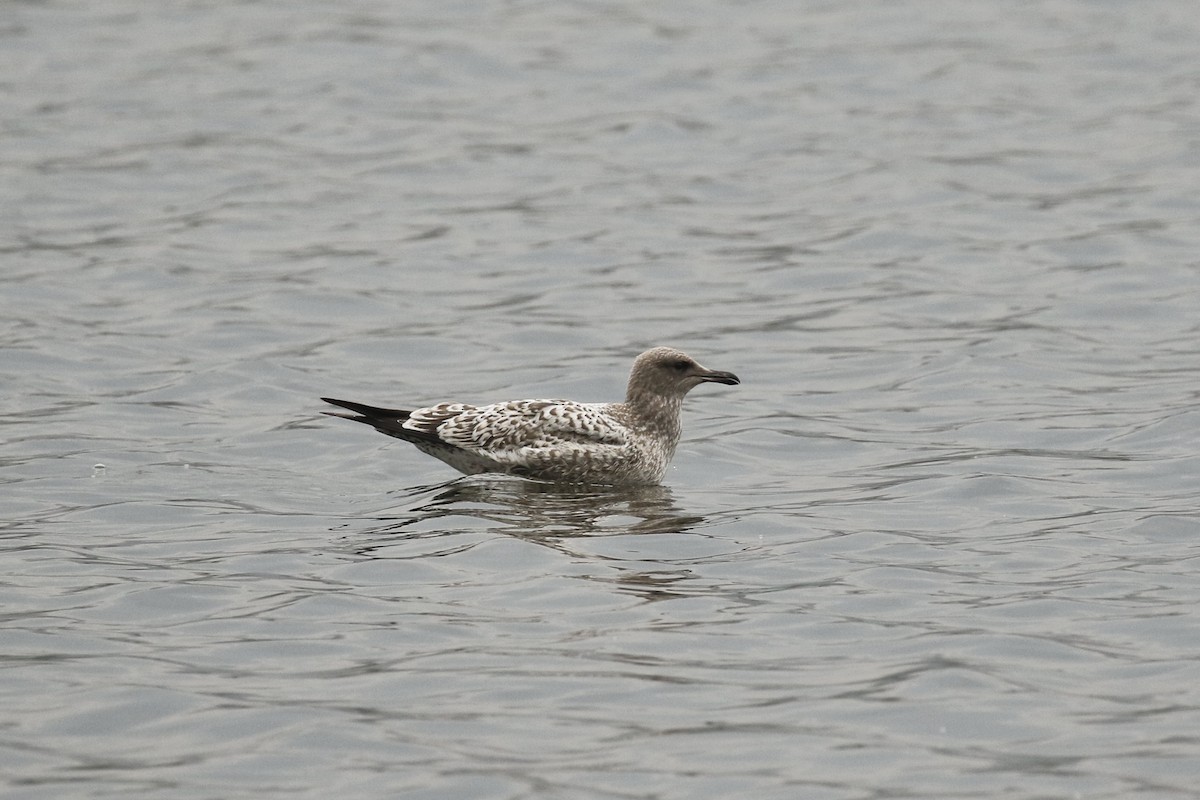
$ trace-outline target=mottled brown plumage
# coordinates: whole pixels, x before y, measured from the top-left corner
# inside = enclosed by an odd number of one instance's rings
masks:
[[[413,443],[418,449],[467,474],[495,472],[560,483],[612,484],[652,484],[661,481],[681,435],[680,410],[687,391],[706,381],[736,386],[740,381],[733,373],[709,370],[679,350],[659,346],[643,353],[633,362],[625,402],[597,404],[560,400],[519,400],[478,407],[459,403],[445,403],[413,410],[389,409],[329,398],[321,399],[355,413],[325,413],[370,425],[385,434]]]

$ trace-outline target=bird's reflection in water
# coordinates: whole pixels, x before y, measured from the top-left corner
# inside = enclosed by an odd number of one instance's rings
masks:
[[[405,506],[375,515],[376,524],[354,536],[354,549],[360,556],[418,558],[450,556],[470,550],[497,533],[555,550],[570,557],[576,565],[584,563],[604,564],[604,568],[594,574],[574,574],[581,579],[615,585],[621,590],[653,601],[683,594],[671,588],[694,577],[690,569],[664,564],[649,570],[646,563],[612,554],[602,555],[582,545],[583,538],[624,535],[679,534],[704,524],[703,516],[682,513],[676,506],[670,490],[662,486],[627,487],[567,487],[496,476],[467,476],[449,482],[405,490]],[[403,544],[421,539],[426,546],[413,549]]]
[[[531,540],[621,534],[681,533],[703,522],[704,517],[680,513],[675,505],[670,490],[664,486],[614,487],[574,487],[532,482],[513,478],[469,476],[441,484],[415,488],[407,492],[410,498],[427,497],[423,502],[393,516],[376,517],[390,524],[372,529],[374,533],[405,533],[415,526],[427,531],[431,521],[442,520],[449,529],[477,528],[477,524],[455,525],[453,519],[461,517],[460,522],[486,521],[492,530]]]

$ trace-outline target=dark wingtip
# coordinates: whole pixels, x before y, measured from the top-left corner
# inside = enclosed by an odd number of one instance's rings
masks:
[[[361,406],[361,404],[329,397],[320,397],[321,400],[327,403],[354,411],[358,411],[357,406]],[[327,414],[332,412],[322,412]]]
[[[410,412],[405,409],[384,408],[351,401],[328,397],[319,398],[328,403],[371,418],[392,419],[407,419]]]

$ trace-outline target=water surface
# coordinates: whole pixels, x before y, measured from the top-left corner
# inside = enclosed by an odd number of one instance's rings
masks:
[[[5,797],[806,798],[1187,798],[1199,783],[1200,430],[1199,25],[1190,2],[1025,4],[897,3],[606,4],[24,3],[9,5],[0,24],[0,378],[0,557],[4,558],[0,771]],[[632,491],[562,490],[493,477],[465,478],[372,430],[319,416],[321,394],[396,405],[546,396],[616,400],[634,354],[669,343],[743,379],[742,386],[701,386],[687,401],[684,439],[663,487]]]

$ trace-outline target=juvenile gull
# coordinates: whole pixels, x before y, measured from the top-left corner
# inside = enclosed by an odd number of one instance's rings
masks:
[[[443,403],[413,410],[381,408],[332,398],[321,399],[355,413],[323,412],[373,426],[377,431],[404,440],[465,474],[504,473],[550,482],[597,484],[652,484],[660,482],[681,436],[680,414],[683,397],[694,387],[706,381],[736,386],[741,381],[731,372],[709,370],[684,353],[670,347],[658,347],[642,353],[633,363],[624,403],[582,403],[564,400],[519,400],[477,407],[460,403]]]

